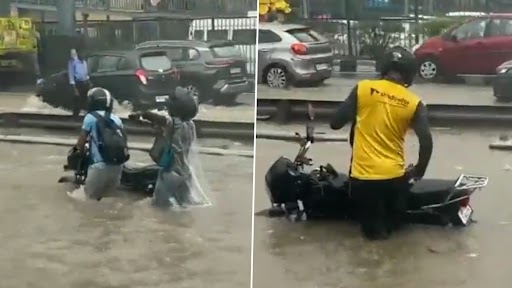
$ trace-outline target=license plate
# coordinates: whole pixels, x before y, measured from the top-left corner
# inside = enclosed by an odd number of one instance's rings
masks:
[[[329,69],[329,67],[330,65],[326,63],[321,63],[323,64],[317,64],[316,67],[317,70],[324,70]]]
[[[166,96],[155,96],[155,99],[157,103],[165,102],[168,101],[169,96],[165,95]]]
[[[241,73],[241,68],[231,68],[230,71],[231,74],[237,74]]]
[[[467,224],[471,218],[473,211],[471,207],[471,206],[467,205],[469,206],[461,207],[459,210],[458,214],[459,218],[465,226]]]

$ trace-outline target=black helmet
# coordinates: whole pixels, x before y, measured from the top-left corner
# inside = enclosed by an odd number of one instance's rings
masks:
[[[191,91],[181,87],[177,87],[174,94],[169,99],[168,105],[167,109],[170,116],[179,118],[183,121],[187,121],[191,120],[197,116],[198,112],[198,104],[196,99],[193,95]]]
[[[95,111],[99,111],[103,110],[107,112],[112,112],[113,106],[113,99],[109,91],[100,87],[96,87],[89,90],[87,94],[88,111],[90,112]]]
[[[383,77],[387,75],[390,71],[394,71],[400,74],[405,85],[407,87],[411,86],[417,71],[417,63],[414,55],[410,52],[400,46],[396,46],[387,50],[384,54],[381,60],[380,66],[381,76]]]

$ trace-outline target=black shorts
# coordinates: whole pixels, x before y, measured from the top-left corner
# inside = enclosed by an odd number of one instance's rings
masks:
[[[404,176],[402,177],[385,180],[363,180],[352,178],[350,180],[350,189],[351,197],[354,199],[357,206],[358,216],[361,225],[362,233],[368,238],[386,238],[395,229],[401,226],[402,222],[407,206],[407,196],[409,192],[409,187],[408,178]]]

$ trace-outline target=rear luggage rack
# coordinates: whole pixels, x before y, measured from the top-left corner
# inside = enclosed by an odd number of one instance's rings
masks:
[[[477,189],[487,186],[488,182],[488,177],[484,176],[469,175],[461,174],[458,178],[454,186],[455,190]]]

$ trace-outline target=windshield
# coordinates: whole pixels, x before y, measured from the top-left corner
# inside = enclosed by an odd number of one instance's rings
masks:
[[[173,67],[170,60],[165,53],[161,52],[158,53],[148,53],[141,55],[140,59],[142,68],[149,71],[162,71],[169,70]]]
[[[287,30],[286,32],[291,35],[300,42],[305,43],[318,42],[325,41],[325,38],[309,28],[298,28],[300,29],[295,29]]]
[[[241,53],[240,49],[234,46],[219,46],[217,47],[212,47],[209,49],[213,52],[212,53],[215,58],[225,58],[240,57]]]

